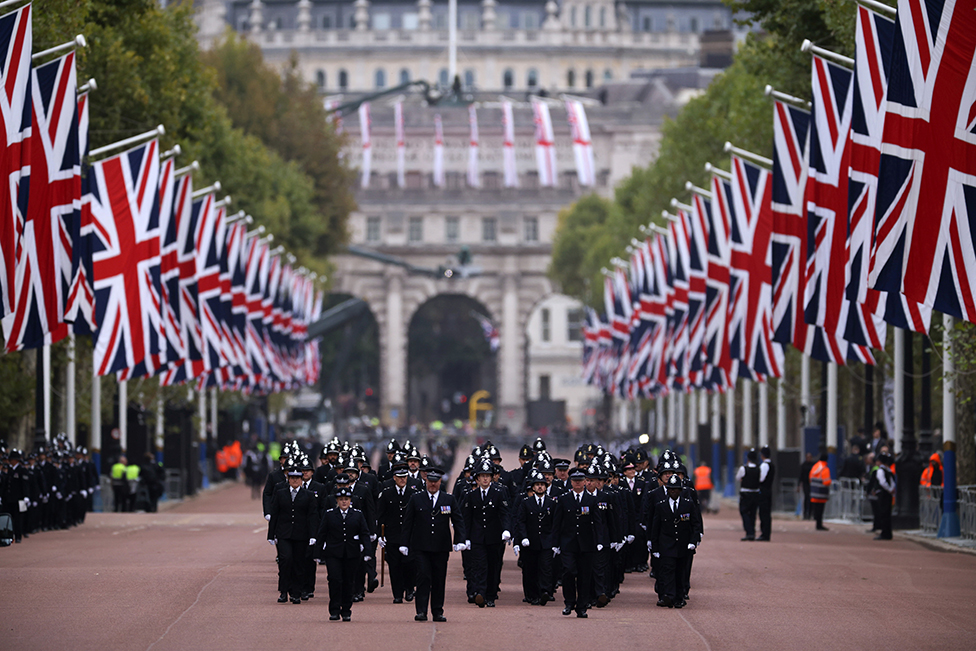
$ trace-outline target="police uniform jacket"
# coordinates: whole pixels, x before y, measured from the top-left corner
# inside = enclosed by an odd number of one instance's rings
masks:
[[[323,514],[316,536],[316,544],[323,549],[321,558],[357,558],[364,554],[364,550],[370,535],[367,524],[362,512],[350,506],[344,518],[340,509],[336,508],[329,509]]]
[[[294,501],[291,497],[290,487],[286,486],[275,491],[270,504],[270,512],[271,518],[269,522],[268,539],[307,540],[312,537],[319,527],[319,509],[315,498],[312,492],[300,487]]]
[[[388,541],[397,542],[402,538],[404,520],[407,503],[411,495],[418,491],[410,485],[405,486],[401,496],[395,484],[384,488],[380,495],[377,507],[377,529],[383,533]],[[379,529],[382,525],[386,529]]]
[[[328,492],[331,492],[337,473],[335,468],[330,463],[323,463],[318,467],[316,468],[313,474],[313,480],[325,486]]]
[[[405,508],[403,530],[399,546],[407,546],[410,551],[447,552],[452,551],[452,540],[450,525],[454,528],[453,543],[458,544],[465,542],[465,527],[462,515],[453,496],[443,490],[439,491],[436,504],[432,506],[430,495],[426,489],[411,495]]]
[[[572,552],[596,552],[597,545],[607,546],[607,532],[604,519],[604,511],[598,508],[598,499],[584,490],[582,494],[581,502],[577,502],[576,495],[572,490],[558,497],[553,520],[553,547],[559,547],[561,551]]]
[[[529,550],[544,550],[554,546],[552,533],[554,515],[557,504],[553,498],[544,494],[541,508],[535,494],[524,497],[516,510],[514,538],[519,545],[524,538],[529,540]]]
[[[2,493],[0,493],[0,501],[2,501],[2,509],[7,512],[14,513],[19,509],[17,502],[29,497],[30,493],[30,482],[28,469],[21,463],[14,468],[11,468],[8,472],[3,487]]]
[[[663,486],[656,485],[652,488],[648,488],[644,492],[641,506],[640,517],[640,522],[644,529],[649,531],[652,523],[654,508],[659,500],[666,499],[667,495],[666,491]]]
[[[677,509],[672,511],[668,495],[654,505],[651,527],[648,536],[652,551],[663,556],[678,557],[688,556],[692,552],[688,548],[688,543],[699,544],[702,536],[700,513],[686,490],[679,495]]]
[[[412,478],[408,476],[406,486],[407,488],[411,488],[416,491],[421,491],[424,487],[422,481],[416,478]],[[392,476],[390,478],[382,481],[380,493],[390,487],[396,487],[395,481]]]
[[[272,501],[279,483],[284,482],[288,482],[283,470],[280,467],[268,474],[262,497],[264,515],[269,515]]]
[[[314,479],[310,480],[305,488],[312,493],[316,501],[320,514],[323,514],[327,509],[328,505],[327,503],[329,495],[325,486]]]
[[[501,537],[504,530],[511,532],[510,521],[510,499],[502,488],[491,484],[484,495],[481,488],[476,486],[466,497],[462,506],[462,514],[464,518],[465,528],[468,534],[467,539],[474,543],[485,544],[499,544],[503,542]]]
[[[617,499],[612,489],[608,485],[603,488],[598,490],[594,496],[597,501],[597,507],[603,514],[603,518],[607,533],[607,540],[610,542],[618,542],[623,540],[621,514],[617,504]]]

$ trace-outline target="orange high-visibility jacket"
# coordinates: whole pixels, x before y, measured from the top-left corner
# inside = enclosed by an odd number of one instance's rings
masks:
[[[695,479],[694,481],[695,489],[699,491],[704,490],[710,490],[714,487],[711,475],[711,469],[706,466],[700,466],[694,470]]]
[[[829,469],[826,462],[818,461],[811,470],[809,475],[811,487],[810,492],[810,501],[813,503],[826,503],[829,498],[829,487],[832,482]]]

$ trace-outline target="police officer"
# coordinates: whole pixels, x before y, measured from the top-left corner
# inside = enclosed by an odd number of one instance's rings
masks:
[[[319,513],[316,499],[311,492],[302,488],[302,473],[297,464],[291,463],[287,469],[287,485],[275,490],[269,505],[270,516],[268,534],[269,543],[277,546],[279,579],[278,588],[280,594],[278,602],[285,603],[290,595],[292,604],[301,604],[303,580],[303,562],[308,552],[308,546],[316,544],[314,536],[319,524]]]
[[[27,469],[22,463],[22,452],[17,449],[13,449],[9,452],[8,459],[10,466],[0,494],[0,507],[9,513],[12,519],[14,538],[15,543],[21,543],[24,533],[24,515],[27,511],[30,491],[30,482]]]
[[[694,512],[698,509],[693,501],[688,495],[678,474],[672,474],[666,484],[666,497],[655,504],[652,515],[652,522],[648,537],[652,555],[659,560],[658,567],[659,595],[658,606],[680,608],[687,604],[683,598],[687,591],[685,584],[687,573],[686,565],[691,554],[701,540],[700,516]]]
[[[380,546],[385,549],[385,559],[389,563],[391,588],[395,605],[403,602],[405,598],[409,603],[414,597],[414,574],[411,559],[401,554],[396,544],[387,544],[391,542],[396,543],[402,538],[405,513],[408,500],[418,489],[408,485],[408,470],[405,462],[394,466],[391,484],[384,487],[380,495],[377,507],[377,523],[381,536],[378,541]]]
[[[468,592],[474,596],[474,602],[480,607],[494,607],[499,590],[502,556],[504,545],[511,537],[509,498],[502,488],[491,483],[497,468],[488,459],[483,459],[474,472],[476,487],[467,494],[462,506],[462,513],[467,534],[466,543],[471,542]]]
[[[568,616],[575,610],[579,618],[587,618],[588,596],[591,592],[596,556],[607,544],[603,514],[597,506],[597,499],[585,490],[585,473],[579,467],[570,474],[571,490],[558,498],[553,520],[553,554],[562,557],[562,583],[565,608],[561,613]]]
[[[529,474],[530,494],[518,503],[514,518],[515,538],[520,542],[517,548],[520,552],[524,601],[533,605],[544,605],[553,599],[552,564],[553,553],[552,530],[556,501],[546,493],[549,487],[541,471],[534,469]]]
[[[324,560],[328,571],[330,621],[351,621],[351,611],[356,574],[363,560],[368,560],[369,551],[367,545],[370,532],[362,512],[351,507],[352,491],[348,488],[341,488],[335,493],[336,507],[324,512],[313,543],[318,539],[320,547],[319,553]]]
[[[892,507],[892,498],[895,492],[896,482],[895,476],[890,467],[894,461],[888,452],[883,452],[878,455],[877,462],[877,467],[871,475],[868,488],[877,505],[876,518],[876,528],[881,531],[873,540],[892,540],[892,533],[891,515]]]
[[[769,446],[763,446],[760,451],[761,460],[759,465],[761,474],[760,489],[759,515],[760,527],[760,535],[756,540],[768,542],[771,538],[771,515],[773,495],[773,485],[775,474],[775,468],[771,460],[771,452]]]
[[[764,471],[768,471],[768,468],[761,468],[757,465],[758,457],[755,449],[751,449],[747,452],[746,463],[738,469],[736,478],[740,483],[740,499],[739,508],[742,519],[745,535],[741,540],[746,541],[755,541],[755,525],[756,515],[760,502],[760,487],[764,478]]]
[[[439,468],[433,468],[428,471],[425,490],[411,495],[407,504],[399,550],[404,556],[412,556],[417,571],[416,610],[415,621],[427,621],[428,604],[434,622],[447,621],[443,611],[448,558],[452,548],[452,537],[450,529],[453,525],[453,551],[459,551],[471,546],[466,543],[464,522],[453,496],[441,489],[443,473]]]
[[[313,469],[308,457],[303,453],[299,460],[299,467],[302,472],[302,488],[313,494],[319,514],[324,514],[327,509],[327,495],[325,486],[313,479]],[[317,563],[314,557],[315,548],[310,546],[310,551],[304,562],[302,596],[302,601],[314,597],[316,583]]]

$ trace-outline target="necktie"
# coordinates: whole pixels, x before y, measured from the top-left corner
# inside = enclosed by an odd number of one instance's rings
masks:
[[[581,499],[582,493],[580,493],[576,494],[577,503],[581,504]]]
[[[294,501],[296,497],[297,493],[297,489],[292,489],[291,492],[291,497],[292,501]]]
[[[344,521],[345,517],[346,519],[347,511],[341,511],[342,517]]]
[[[537,500],[540,509],[541,509],[543,505],[543,500],[540,496]]]
[[[487,499],[487,492],[488,491],[484,490],[482,492],[482,497],[483,501],[486,501]]]
[[[431,499],[432,511],[436,505],[436,493],[432,494],[430,494]]]
[[[671,509],[673,513],[676,512],[677,506],[677,500],[673,499],[670,500],[671,504]]]

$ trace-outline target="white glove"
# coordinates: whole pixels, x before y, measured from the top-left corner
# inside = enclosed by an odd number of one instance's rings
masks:
[[[82,491],[81,489],[81,494],[83,497],[87,497],[88,491],[84,489]]]
[[[316,544],[316,539],[314,538],[310,538],[309,543],[310,546],[312,546]]]
[[[57,486],[52,486],[51,489],[53,492],[57,492]]]
[[[381,537],[378,539],[378,543],[381,548],[385,548],[387,542],[385,537]]]
[[[31,506],[36,508],[37,507],[37,503],[36,501],[32,501],[31,504]]]
[[[453,551],[456,552],[464,550],[464,544],[462,543],[460,544],[453,544],[452,547]]]
[[[372,534],[369,538],[371,542],[375,542],[377,540],[377,536],[376,534]]]
[[[515,544],[517,545],[513,545],[513,550],[516,557],[519,555],[520,549],[519,545]]]
[[[647,530],[647,526],[645,524],[641,523],[638,525],[645,531]]]
[[[622,549],[623,545],[623,543],[612,543],[611,546],[612,547],[614,551],[618,552]]]
[[[62,495],[59,491],[56,495],[58,499],[63,499]],[[269,518],[270,520],[270,515]]]
[[[472,544],[470,540],[466,540],[464,544],[464,548],[465,550],[469,550],[472,548]]]
[[[360,552],[364,551],[364,547],[361,543],[359,546]]]
[[[631,535],[629,535],[625,537],[625,542],[629,544],[633,543],[635,540],[635,536]]]
[[[276,544],[276,539],[270,539],[268,540],[269,544],[274,545]]]
[[[655,558],[660,558],[660,554],[656,552],[651,555]]]
[[[554,555],[559,555],[560,553],[560,548],[558,547],[553,547],[552,550]]]
[[[523,540],[522,538],[521,545],[523,547],[528,547],[530,546],[530,542],[529,539],[525,538]]]
[[[651,552],[652,550],[652,542],[648,540],[647,545],[648,552]]]
[[[501,537],[502,537],[502,541],[505,542],[509,541],[512,537],[511,533],[507,530],[505,530],[504,532],[503,530]]]
[[[271,517],[271,515],[270,514],[266,514],[264,517],[266,521],[270,521]],[[59,496],[60,498],[60,495]]]
[[[694,550],[696,549],[696,545],[693,543],[689,543],[688,545],[688,549],[690,550]]]
[[[603,549],[603,545],[601,544],[597,544],[596,548],[598,552],[602,551]]]
[[[369,555],[363,557],[365,562],[369,562],[371,560],[371,556],[367,556]]]
[[[403,556],[407,556],[409,555],[409,551],[408,547],[399,547],[398,550]]]

